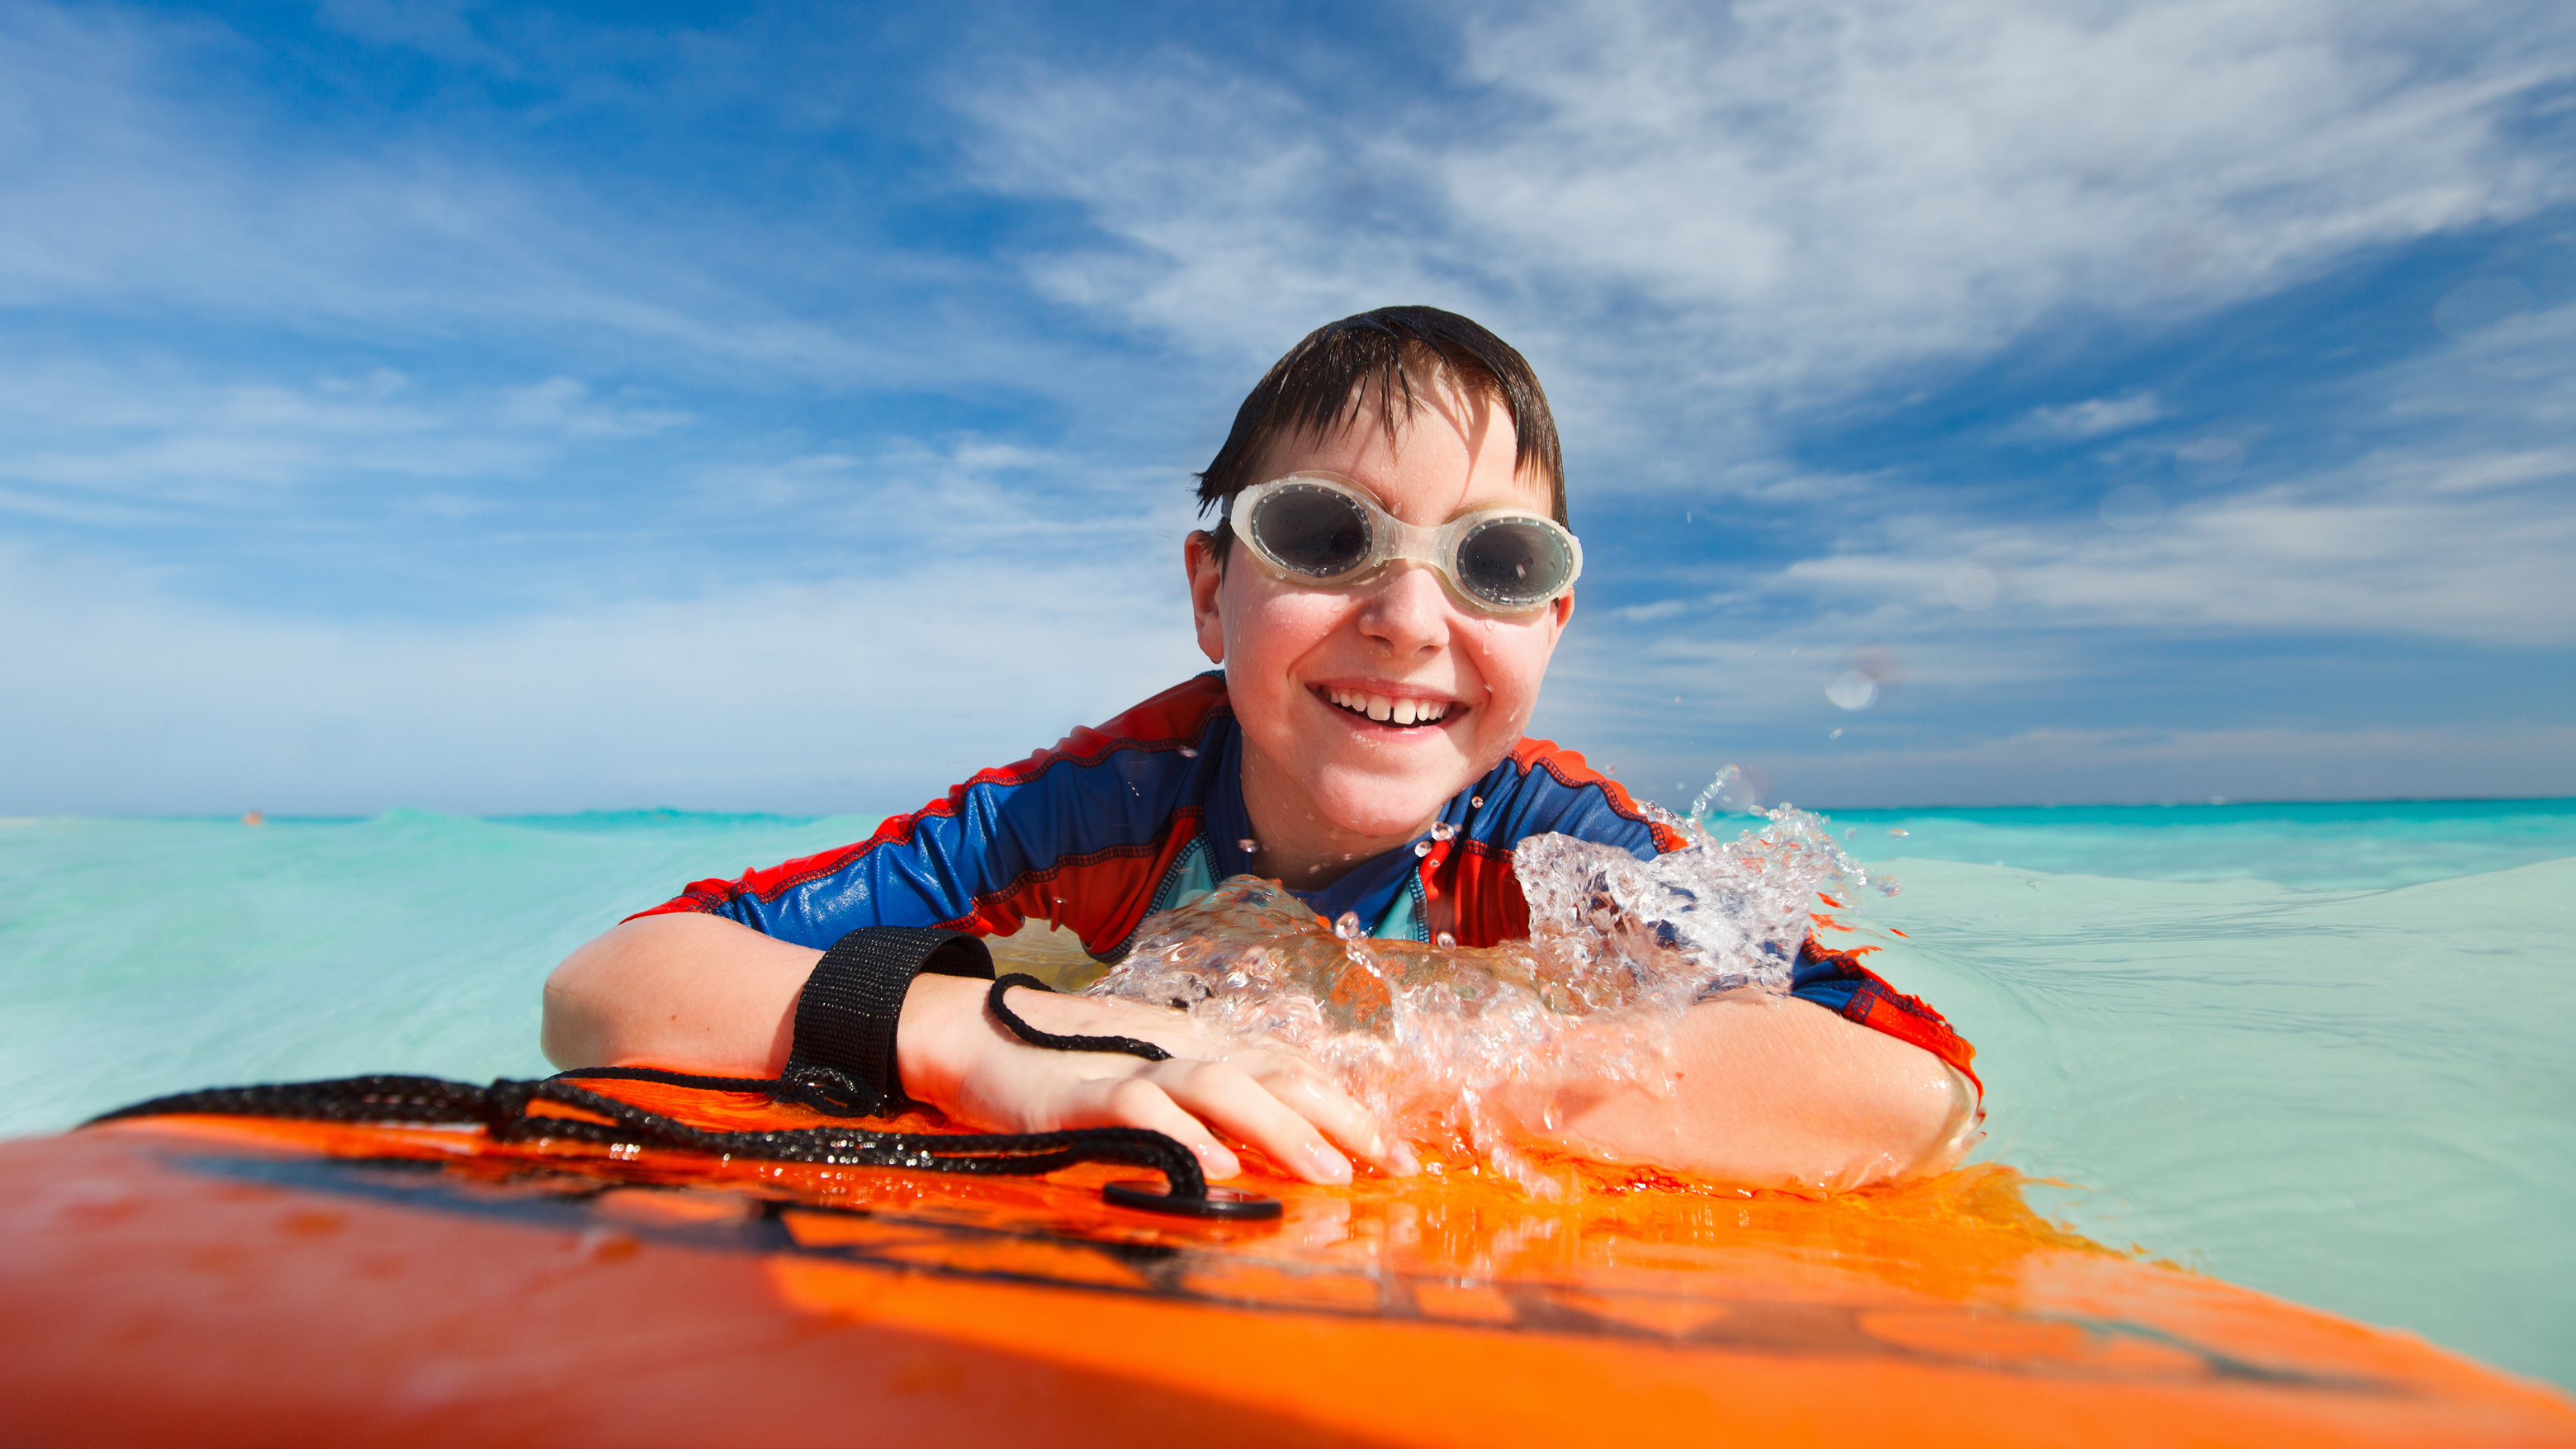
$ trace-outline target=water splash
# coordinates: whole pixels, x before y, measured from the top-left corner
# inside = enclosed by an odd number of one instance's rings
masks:
[[[1514,851],[1514,870],[1529,906],[1530,938],[1482,948],[1369,938],[1355,914],[1329,925],[1276,882],[1237,876],[1199,900],[1147,921],[1132,952],[1090,990],[1184,1010],[1235,1041],[1280,1043],[1312,1055],[1432,1164],[1494,1172],[1540,1195],[1555,1195],[1568,1179],[1528,1154],[1529,1139],[1552,1131],[1558,1084],[1625,1082],[1653,1092],[1671,1088],[1671,1031],[1691,1002],[1726,993],[1782,994],[1819,907],[1845,907],[1873,882],[1837,845],[1820,819],[1785,805],[1763,812],[1732,840],[1719,840],[1709,827],[1710,810],[1738,780],[1730,766],[1683,816],[1648,808],[1688,846],[1644,862],[1618,848],[1554,834],[1525,838]]]

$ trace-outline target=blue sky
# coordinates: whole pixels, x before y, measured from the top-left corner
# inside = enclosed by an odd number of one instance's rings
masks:
[[[1188,489],[1259,370],[1312,325],[1367,306],[1423,301],[1476,315],[1530,354],[1557,403],[1589,571],[1537,727],[1675,804],[1729,761],[1800,805],[2576,794],[2576,12],[2553,4],[2055,3],[1451,6],[489,6],[347,2],[233,7],[0,5],[0,662],[0,813],[678,808],[885,812],[1106,715],[1197,668],[1178,581]]]

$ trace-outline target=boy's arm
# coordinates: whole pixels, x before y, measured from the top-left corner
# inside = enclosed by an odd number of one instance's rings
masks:
[[[1675,1081],[1669,1094],[1632,1086],[1564,1085],[1514,1104],[1528,1131],[1580,1156],[1607,1161],[1660,1165],[1748,1185],[1835,1191],[1951,1167],[1975,1143],[1982,1114],[1977,1090],[1967,1077],[1928,1051],[1794,997],[1706,1001],[1691,1007],[1673,1030]]]
[[[897,1020],[897,1069],[905,1092],[964,1122],[1009,1133],[1114,1125],[1160,1130],[1193,1149],[1210,1178],[1233,1177],[1241,1166],[1217,1133],[1259,1149],[1287,1170],[1315,1182],[1348,1182],[1351,1168],[1326,1137],[1392,1171],[1410,1171],[1410,1155],[1316,1065],[1300,1055],[1230,1046],[1213,1038],[1184,1014],[1122,1001],[1016,990],[1010,1008],[1041,1030],[1061,1035],[1116,1035],[1156,1042],[1172,1055],[1157,1063],[1122,1054],[1041,1050],[1006,1033],[984,1008],[990,982],[926,974],[914,980]],[[546,981],[542,1046],[557,1067],[645,1065],[700,1074],[776,1078],[793,1045],[796,1002],[822,952],[768,936],[718,915],[676,913],[632,918],[572,953]]]

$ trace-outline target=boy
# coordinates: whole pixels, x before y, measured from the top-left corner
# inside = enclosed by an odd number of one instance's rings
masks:
[[[1572,603],[1581,550],[1568,530],[1557,436],[1539,382],[1517,352],[1468,319],[1427,308],[1388,308],[1325,326],[1292,349],[1249,395],[1199,491],[1218,526],[1187,539],[1185,561],[1199,646],[1220,667],[1016,766],[986,772],[858,845],[728,881],[705,881],[574,952],[547,982],[544,1047],[559,1066],[645,1063],[718,1074],[778,1076],[797,1037],[799,997],[864,926],[913,926],[1007,935],[1033,916],[1073,930],[1097,957],[1117,956],[1143,919],[1242,873],[1281,880],[1329,919],[1353,914],[1376,934],[1479,945],[1528,933],[1509,853],[1524,836],[1558,831],[1652,856],[1685,843],[1571,754],[1521,735]],[[1700,1003],[1675,1030],[1678,1092],[1562,1087],[1542,1119],[1569,1150],[1771,1184],[1834,1187],[1947,1165],[1969,1141],[1977,1115],[1969,1049],[1934,1012],[1811,941],[1787,1003]],[[1303,1056],[1219,1042],[1182,1014],[1130,1002],[1016,990],[1007,1005],[1039,1032],[1150,1042],[1165,1058],[1027,1045],[987,1011],[984,981],[903,972],[879,1009],[885,1090],[1004,1132],[1126,1124],[1163,1131],[1194,1149],[1211,1179],[1240,1170],[1228,1138],[1317,1183],[1349,1180],[1349,1151],[1388,1171],[1411,1171],[1409,1154]]]

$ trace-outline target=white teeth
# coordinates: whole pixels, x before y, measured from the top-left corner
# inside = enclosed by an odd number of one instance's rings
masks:
[[[1327,700],[1333,705],[1363,714],[1375,721],[1405,726],[1435,722],[1444,718],[1450,707],[1449,703],[1423,700],[1397,699],[1329,686],[1325,692]]]

